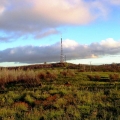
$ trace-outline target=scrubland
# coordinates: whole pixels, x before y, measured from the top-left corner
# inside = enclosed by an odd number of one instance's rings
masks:
[[[21,69],[14,69],[10,70],[6,68],[0,69],[0,119],[7,120],[119,120],[120,118],[120,73],[118,72],[90,72],[92,71],[86,72],[82,72],[78,69],[70,69],[63,67],[55,68],[29,69],[25,70]],[[100,79],[104,77],[108,79]]]

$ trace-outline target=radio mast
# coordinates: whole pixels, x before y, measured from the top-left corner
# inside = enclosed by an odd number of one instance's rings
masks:
[[[63,51],[62,40],[62,35],[61,38],[61,52],[60,59],[60,63],[63,63],[64,61]]]

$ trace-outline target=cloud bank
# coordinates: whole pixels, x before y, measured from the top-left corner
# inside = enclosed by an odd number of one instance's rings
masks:
[[[1,37],[0,41],[4,41],[12,35],[12,37],[16,36],[16,38],[18,38],[22,36],[27,36],[31,35],[35,39],[39,39],[39,38],[48,36],[52,34],[57,34],[59,33],[58,28],[62,26],[81,25],[88,24],[100,18],[100,19],[106,17],[109,11],[109,5],[120,5],[120,1],[118,0],[94,0],[96,1],[90,0],[63,0],[46,0],[42,1],[38,0],[1,0],[0,3],[0,32],[3,32],[5,35]]]
[[[51,45],[45,46],[24,46],[12,48],[10,48],[0,51],[0,62],[11,62],[26,63],[30,64],[35,63],[52,62],[59,62],[60,60],[60,42],[58,42],[56,43]],[[98,43],[92,43],[89,45],[83,45],[79,43],[75,42],[77,41],[67,39],[63,41],[63,51],[64,55],[66,55],[67,60],[83,59],[88,58],[97,58],[104,55],[113,55],[120,54],[120,41],[115,41],[114,39],[110,38],[107,39],[102,41]]]

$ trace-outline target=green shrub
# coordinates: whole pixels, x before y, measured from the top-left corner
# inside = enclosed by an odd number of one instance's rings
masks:
[[[5,118],[7,118],[15,115],[15,111],[9,107],[2,107],[4,108],[0,108],[0,117],[4,119]]]
[[[52,120],[56,119],[60,117],[64,114],[64,111],[62,109],[58,110],[57,111],[55,110],[47,111],[46,115],[46,119],[47,119],[50,120],[48,119]]]
[[[35,105],[34,104],[35,99],[28,94],[27,94],[24,99],[25,101],[26,102],[31,105]]]
[[[65,107],[67,103],[67,100],[63,98],[58,98],[54,104],[53,105],[57,108],[59,109]]]
[[[40,120],[42,117],[43,119],[44,120],[43,113],[40,111],[36,109],[33,109],[33,110],[26,113],[25,112],[24,119],[27,120]]]
[[[69,105],[67,108],[66,112],[68,115],[70,119],[79,119],[80,117],[80,113],[79,109],[78,109],[74,106],[73,105]]]

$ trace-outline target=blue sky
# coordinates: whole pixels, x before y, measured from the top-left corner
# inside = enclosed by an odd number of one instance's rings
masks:
[[[42,1],[38,0],[10,0],[12,1],[6,0],[0,0],[0,66],[16,66],[30,64],[49,62],[60,62],[60,40],[62,34],[63,42],[63,51],[66,56],[68,62],[76,63],[78,64],[80,63],[89,64],[89,63],[96,64],[119,63],[120,57],[120,35],[119,31],[120,27],[120,0],[59,0],[52,0],[50,1],[46,0]]]

